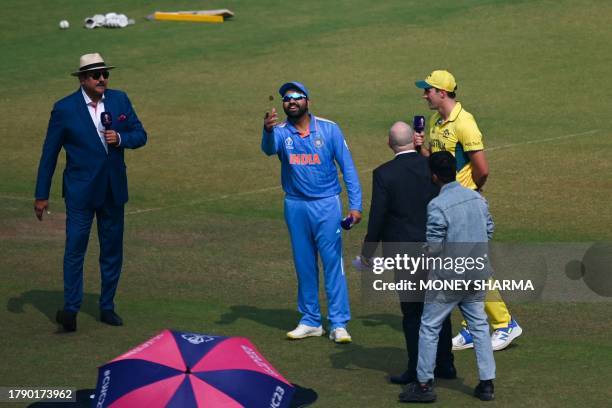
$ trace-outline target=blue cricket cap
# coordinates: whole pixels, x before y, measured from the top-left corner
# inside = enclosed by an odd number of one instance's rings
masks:
[[[284,96],[287,91],[291,89],[296,89],[301,91],[308,99],[309,95],[307,88],[300,82],[292,81],[294,82],[288,82],[282,85],[279,89],[279,95]]]

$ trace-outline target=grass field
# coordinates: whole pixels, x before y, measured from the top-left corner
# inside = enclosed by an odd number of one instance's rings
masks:
[[[363,184],[365,209],[369,208],[372,169],[392,157],[385,144],[387,129],[394,121],[428,113],[413,82],[437,68],[447,68],[458,78],[458,99],[474,114],[485,137],[491,171],[486,191],[497,226],[496,241],[559,242],[612,240],[612,179],[609,88],[612,3],[597,1],[516,1],[474,0],[422,2],[414,0],[309,2],[251,1],[109,1],[95,5],[76,1],[4,0],[0,34],[0,135],[0,264],[1,284],[0,386],[67,386],[84,389],[95,387],[98,366],[166,328],[249,337],[280,372],[293,382],[316,391],[320,407],[394,407],[400,388],[387,383],[384,376],[404,370],[405,353],[398,305],[374,306],[360,301],[360,274],[349,269],[353,319],[350,328],[355,343],[341,348],[322,338],[288,343],[283,334],[296,324],[295,279],[282,208],[278,159],[264,157],[259,148],[263,114],[281,82],[298,79],[311,88],[313,113],[339,122],[348,140]],[[144,149],[126,153],[131,197],[126,209],[125,262],[116,302],[127,325],[116,329],[96,322],[99,285],[97,241],[93,232],[86,263],[86,295],[77,333],[60,335],[52,318],[62,303],[62,261],[65,217],[61,192],[62,158],[57,166],[51,200],[52,214],[41,223],[35,220],[32,204],[36,170],[52,102],[77,89],[77,81],[68,74],[77,68],[79,55],[98,50],[115,69],[109,86],[127,91],[150,137]],[[509,305],[525,332],[511,349],[495,354],[498,370],[495,406],[607,406],[612,398],[609,376],[612,371],[612,322],[609,304],[533,303]],[[460,379],[438,384],[439,406],[472,406],[477,374],[472,351],[455,353]],[[204,9],[226,7],[237,13],[234,20],[218,25],[145,21],[143,17],[157,10]],[[137,24],[123,30],[81,29],[83,18],[111,10],[136,18]],[[363,224],[345,235],[345,259],[355,256],[366,229]],[[61,32],[57,24],[67,18],[73,27]]]

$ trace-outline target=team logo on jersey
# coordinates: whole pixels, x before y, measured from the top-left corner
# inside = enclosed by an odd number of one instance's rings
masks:
[[[443,138],[449,138],[450,136],[450,131],[448,129],[444,129],[444,131],[442,133]]]
[[[321,148],[323,145],[323,140],[321,138],[317,138],[314,140],[314,144],[316,148]]]
[[[292,149],[294,148],[294,144],[293,140],[289,137],[288,136],[285,140],[285,145],[287,149]]]
[[[443,142],[437,139],[435,139],[431,141],[431,148],[435,150],[433,151],[446,151],[446,147]]]
[[[292,165],[320,165],[321,163],[320,159],[318,154],[290,154],[289,159],[289,163]]]

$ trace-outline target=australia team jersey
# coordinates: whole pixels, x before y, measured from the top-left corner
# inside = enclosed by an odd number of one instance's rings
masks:
[[[349,208],[361,211],[361,190],[357,174],[352,157],[340,128],[336,123],[310,114],[310,128],[306,134],[301,134],[290,122],[284,122],[274,127],[272,132],[263,131],[261,148],[268,155],[277,154],[281,163],[281,180],[283,188],[288,197],[303,199],[323,198],[338,195],[341,191],[336,163],[340,166],[347,189],[349,201]]]
[[[472,115],[468,112],[464,110],[459,102],[457,102],[446,122],[437,111],[429,120],[429,134],[430,148],[432,153],[440,151],[448,151],[455,156],[457,164],[457,181],[462,185],[471,189],[476,189],[477,187],[472,178],[472,166],[467,152],[474,151],[484,150],[482,135]]]

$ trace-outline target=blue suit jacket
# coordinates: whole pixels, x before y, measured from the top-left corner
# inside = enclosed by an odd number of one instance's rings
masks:
[[[107,154],[92,120],[82,94],[80,87],[76,92],[58,101],[53,107],[39,165],[35,195],[36,199],[48,199],[52,178],[56,165],[59,152],[63,146],[66,153],[66,167],[63,173],[63,196],[67,204],[75,208],[99,208],[104,202],[110,186],[115,205],[124,205],[128,200],[126,166],[124,160],[124,148],[134,149],[146,144],[147,136],[125,92],[109,89],[105,91],[105,110],[112,114],[112,129],[118,132],[121,138],[120,147],[108,146]]]

